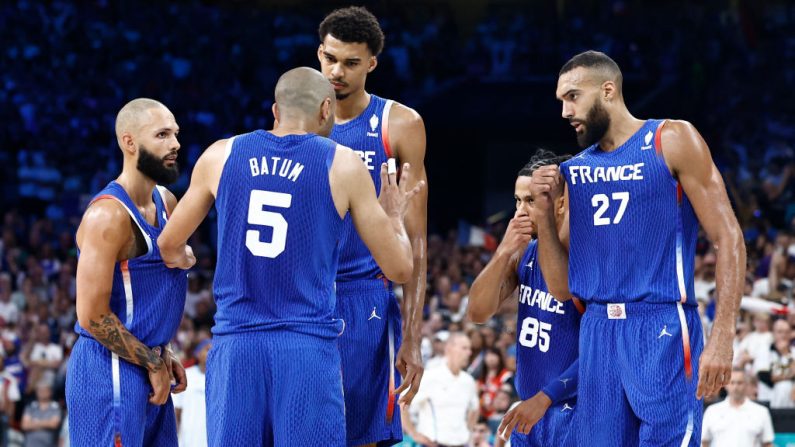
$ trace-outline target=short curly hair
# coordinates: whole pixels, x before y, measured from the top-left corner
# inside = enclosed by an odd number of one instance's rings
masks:
[[[539,148],[528,163],[518,172],[517,176],[522,177],[531,177],[534,171],[542,166],[549,165],[559,165],[570,158],[570,155],[564,155],[560,156],[548,150],[541,148]]]
[[[327,35],[331,35],[337,39],[347,43],[365,43],[373,56],[380,55],[384,45],[384,34],[375,16],[363,7],[352,6],[335,10],[326,16],[319,26],[318,32],[321,44]]]

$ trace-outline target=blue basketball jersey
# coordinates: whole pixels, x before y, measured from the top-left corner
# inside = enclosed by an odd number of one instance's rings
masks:
[[[381,185],[380,176],[380,165],[392,156],[388,143],[388,123],[389,113],[393,102],[371,94],[369,105],[360,115],[347,123],[335,125],[329,138],[353,150],[361,157],[370,173],[375,185],[376,195],[380,190]],[[370,279],[378,277],[381,273],[380,269],[354,227],[351,215],[347,214],[344,221],[340,246],[340,256],[337,277],[337,281],[348,281],[360,279]]]
[[[585,300],[603,303],[644,302],[657,303],[680,302],[695,305],[693,274],[698,222],[691,204],[678,181],[672,176],[662,156],[660,133],[664,120],[648,120],[629,140],[612,152],[603,152],[596,143],[560,166],[566,180],[569,194],[570,234],[569,285],[571,293]]]
[[[187,292],[187,274],[184,270],[167,268],[162,259],[156,241],[167,221],[169,211],[165,205],[160,186],[156,187],[152,197],[156,207],[157,227],[147,222],[122,186],[113,181],[94,197],[91,203],[104,199],[112,199],[122,204],[130,215],[146,241],[148,251],[145,255],[115,263],[110,303],[111,310],[120,320],[131,334],[150,347],[166,345],[173,337],[181,321]],[[85,337],[94,338],[77,322],[74,327],[78,334]]]
[[[213,333],[219,335],[274,329],[287,329],[328,338],[336,337],[342,328],[341,321],[333,319],[336,298],[333,284],[337,269],[337,244],[343,222],[334,205],[329,182],[329,171],[338,145],[331,140],[313,134],[277,136],[262,130],[229,139],[227,146],[227,156],[218,187],[216,205],[218,213],[218,261],[213,291],[217,306]]]
[[[561,377],[578,357],[579,329],[581,314],[574,299],[562,303],[554,298],[549,292],[537,259],[537,241],[533,239],[528,246],[518,266],[519,290],[519,304],[517,321],[516,386],[520,399],[527,400],[554,381],[562,381],[563,393],[559,396],[559,400],[568,399],[576,395],[576,373],[569,377]]]

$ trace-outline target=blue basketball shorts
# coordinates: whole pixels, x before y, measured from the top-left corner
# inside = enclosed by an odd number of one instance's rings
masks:
[[[550,406],[544,416],[532,429],[529,434],[523,434],[514,430],[510,439],[512,447],[545,447],[549,446],[564,447],[575,447],[577,434],[573,422],[577,404],[577,398],[572,398],[564,401],[558,404]]]
[[[206,387],[208,446],[273,446],[286,447],[321,446],[341,447],[345,445],[345,421],[338,346],[337,340],[281,329],[215,336],[207,358]]]
[[[400,375],[395,366],[395,357],[401,343],[401,319],[400,308],[389,284],[381,279],[347,282],[336,283],[337,302],[335,317],[344,320],[345,328],[339,339],[345,397],[347,436],[347,445],[351,447],[374,443],[380,446],[390,446],[402,440],[402,429],[397,396],[393,393],[400,383]]]
[[[581,322],[579,352],[580,367],[579,374],[578,403],[574,424],[578,435],[578,446],[648,446],[663,447],[700,446],[703,405],[696,397],[698,377],[698,361],[703,349],[702,326],[696,307],[674,303],[653,304],[640,302],[620,304],[589,303]]]
[[[66,398],[69,422],[70,445],[76,447],[90,447],[105,446],[124,447],[177,446],[176,418],[171,398],[162,406],[150,404],[148,400],[152,390],[146,369],[121,359],[95,340],[81,336],[75,343],[68,364],[66,380]]]

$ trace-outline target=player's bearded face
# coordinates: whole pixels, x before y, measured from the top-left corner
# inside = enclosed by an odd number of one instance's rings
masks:
[[[581,121],[585,130],[577,133],[577,140],[580,147],[585,148],[590,146],[600,141],[607,131],[610,124],[610,118],[607,112],[598,99],[597,99],[586,115],[585,120]],[[574,119],[570,121],[580,121]]]
[[[176,181],[179,175],[179,171],[178,164],[176,160],[176,152],[174,151],[163,157],[159,158],[154,154],[148,150],[143,145],[139,145],[139,155],[137,163],[137,169],[142,173],[153,180],[158,184],[167,185]]]

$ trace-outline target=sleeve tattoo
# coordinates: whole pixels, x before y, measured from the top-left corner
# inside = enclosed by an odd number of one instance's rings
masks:
[[[89,325],[91,329],[91,333],[95,339],[111,351],[120,357],[134,364],[141,366],[150,371],[155,372],[160,370],[164,364],[160,356],[148,348],[127,330],[115,314],[109,313],[100,316],[98,320],[90,320]]]

